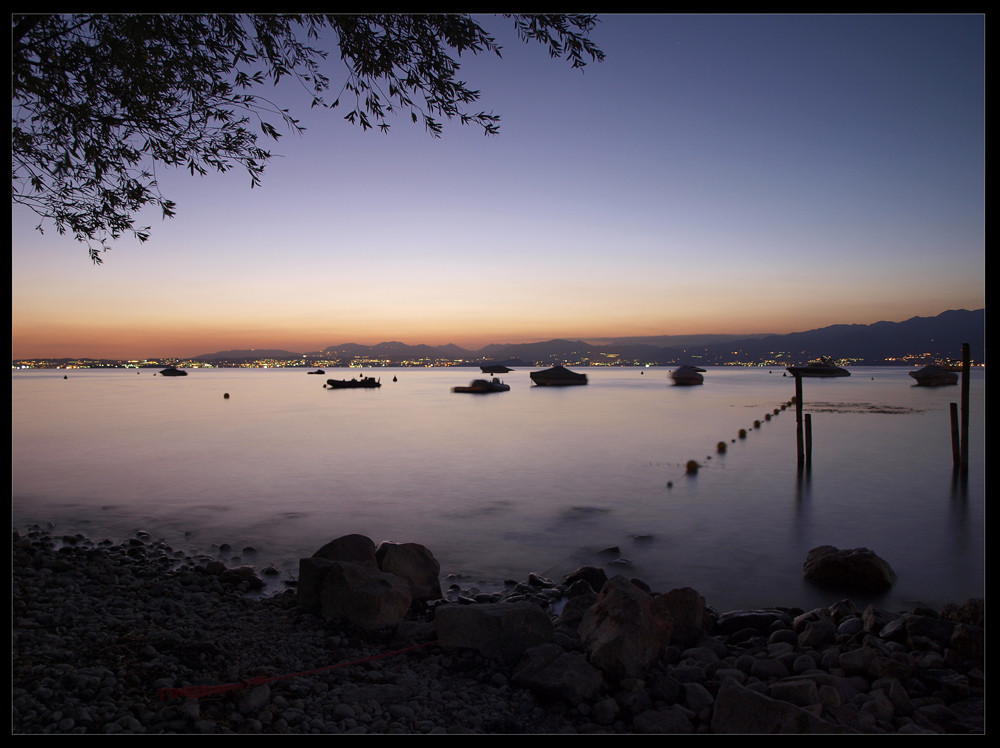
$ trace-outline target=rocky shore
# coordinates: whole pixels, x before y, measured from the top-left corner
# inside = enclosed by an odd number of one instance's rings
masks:
[[[37,527],[12,536],[12,733],[240,734],[337,734],[936,733],[984,733],[984,601],[902,612],[857,608],[847,599],[822,610],[766,609],[718,613],[687,588],[658,595],[641,583],[588,568],[559,582],[535,577],[482,596],[455,583],[437,600],[413,602],[399,625],[379,630],[336,619],[304,603],[301,589],[261,597],[257,570],[231,569],[211,558],[192,558],[144,535],[123,543],[59,536]],[[633,647],[619,630],[649,615],[659,643]]]

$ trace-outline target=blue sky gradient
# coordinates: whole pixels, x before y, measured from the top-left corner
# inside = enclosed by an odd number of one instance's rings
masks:
[[[196,178],[177,170],[158,173],[163,192],[177,202],[178,217],[164,222],[151,213],[152,238],[145,244],[123,238],[96,268],[82,246],[50,229],[39,235],[36,216],[12,206],[12,356],[181,357],[230,348],[318,349],[342,342],[454,343],[471,348],[497,342],[660,334],[789,332],[840,323],[873,323],[985,306],[985,18],[980,15],[603,15],[592,37],[608,57],[581,72],[517,40],[504,18],[483,19],[504,47],[504,58],[463,58],[462,77],[482,92],[481,108],[503,115],[498,137],[449,121],[440,140],[400,115],[388,134],[362,131],[342,121],[342,111],[309,110],[306,97],[287,85],[272,94],[309,128],[303,136],[288,134],[270,149],[276,154],[257,189],[240,172]]]

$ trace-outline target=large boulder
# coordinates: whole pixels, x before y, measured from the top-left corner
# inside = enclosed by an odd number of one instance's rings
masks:
[[[325,576],[329,570],[331,561],[356,563],[373,570],[379,570],[375,554],[375,544],[370,538],[356,533],[340,537],[326,544],[308,558],[300,559],[296,598],[299,606],[314,611],[319,610],[319,593]]]
[[[319,608],[319,595],[323,579],[330,568],[333,562],[314,556],[300,559],[296,589],[296,604],[310,611],[317,612]]]
[[[489,658],[501,660],[512,665],[517,663],[529,648],[554,641],[554,632],[551,619],[539,605],[531,602],[507,602],[470,605],[450,604],[435,607],[435,622],[439,644],[444,648],[462,648],[475,650]]]
[[[712,711],[711,730],[713,734],[758,734],[762,735],[843,733],[847,731],[827,721],[799,706],[773,698],[741,685],[732,678],[726,678],[720,686]]]
[[[556,631],[564,634],[574,639],[578,639],[578,628],[586,613],[598,599],[597,593],[589,592],[585,594],[576,594],[568,598],[560,613],[553,622]]]
[[[313,556],[329,560],[355,563],[377,569],[378,565],[376,557],[376,547],[374,542],[366,536],[358,534],[350,534],[338,538],[328,543],[318,550]]]
[[[378,630],[396,627],[404,618],[412,602],[411,584],[405,578],[379,569],[374,542],[366,536],[353,534],[340,537],[323,546],[312,556],[300,560],[296,600],[299,606],[318,613],[326,620],[340,620],[368,630]]]
[[[582,653],[566,651],[556,643],[540,644],[526,651],[513,675],[513,684],[531,689],[543,699],[564,700],[574,705],[591,700],[599,694],[604,682],[603,674],[586,660]]]
[[[607,574],[603,568],[592,566],[584,566],[564,576],[562,580],[562,584],[569,587],[581,580],[587,582],[594,592],[599,592],[608,579]]]
[[[840,549],[830,545],[825,545],[814,548],[808,552],[803,568],[803,574],[807,580],[819,586],[837,590],[867,594],[877,594],[887,591],[896,580],[896,575],[889,564],[867,548]]]
[[[672,620],[662,599],[641,589],[622,576],[615,576],[607,581],[594,604],[584,615],[578,629],[581,642],[591,663],[604,672],[607,679],[612,682],[641,677],[670,641],[672,630]]]
[[[374,569],[362,564],[312,558],[310,562],[313,567],[319,566],[322,575],[316,586],[315,595],[320,615],[326,620],[342,620],[367,630],[379,630],[395,627],[403,620],[412,602],[408,583],[401,577]],[[300,579],[304,567],[300,564]]]
[[[693,646],[712,628],[713,622],[706,605],[705,598],[692,588],[686,587],[672,590],[660,596],[673,622],[671,643],[684,648]]]
[[[415,543],[403,543],[381,542],[375,550],[375,556],[379,567],[382,571],[400,576],[408,582],[413,600],[423,602],[440,599],[443,595],[440,584],[440,564],[425,546]]]

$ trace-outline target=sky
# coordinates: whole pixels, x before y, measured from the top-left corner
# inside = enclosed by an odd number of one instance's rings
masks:
[[[281,137],[258,188],[241,171],[195,178],[182,171],[158,171],[161,190],[177,203],[177,217],[140,216],[153,232],[146,244],[126,236],[94,267],[85,246],[55,232],[22,206],[12,206],[12,358],[51,357],[147,358],[253,348],[308,352],[343,343],[456,344],[472,350],[493,343],[656,335],[787,333],[837,324],[869,324],[985,307],[985,18],[979,15],[603,15],[590,37],[607,55],[581,72],[516,38],[505,18],[481,18],[504,48],[503,57],[463,57],[460,77],[482,93],[478,108],[502,115],[498,136],[448,120],[439,140],[401,115],[385,135],[344,123],[342,111],[309,110],[306,98],[288,87],[272,92],[308,129]]]

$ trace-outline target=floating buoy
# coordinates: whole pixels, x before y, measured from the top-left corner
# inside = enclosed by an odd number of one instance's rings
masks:
[[[688,474],[692,474],[697,473],[700,466],[695,460],[689,460],[686,465],[686,471]]]
[[[230,394],[227,392],[228,393],[224,393],[224,399],[228,399],[230,398]]]
[[[755,420],[754,423],[754,428],[759,430],[761,423],[759,420]]]
[[[726,443],[722,441],[720,441],[717,445],[717,452],[722,453],[726,451],[727,447]]]
[[[747,435],[747,433],[745,429],[740,429],[739,433],[739,437],[744,439]]]

